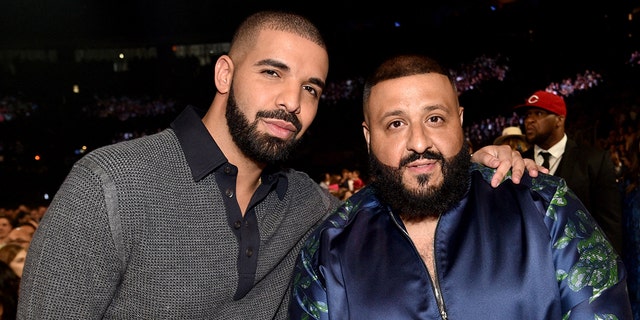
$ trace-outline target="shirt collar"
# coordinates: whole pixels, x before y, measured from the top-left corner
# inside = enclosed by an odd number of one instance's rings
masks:
[[[563,138],[557,143],[547,150],[551,155],[553,157],[557,159],[558,159],[563,155],[567,141],[567,139],[568,139],[566,134],[564,134]],[[538,155],[540,151],[541,151],[545,150],[536,145],[534,147],[534,155]]]
[[[224,164],[229,162],[209,133],[201,119],[206,112],[193,106],[187,106],[170,125],[176,134],[185,155],[186,160],[190,168],[194,181],[199,181]],[[275,184],[277,195],[282,200],[288,188],[288,181],[283,170],[266,167],[261,176],[263,183]]]
[[[194,180],[198,181],[202,179],[218,167],[227,162],[226,158],[216,143],[212,138],[201,119],[204,116],[205,112],[192,106],[187,106],[171,124],[171,128],[174,130],[183,150]]]

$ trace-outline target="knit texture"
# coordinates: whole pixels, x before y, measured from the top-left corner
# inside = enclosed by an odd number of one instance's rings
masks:
[[[32,241],[24,271],[19,304],[19,319],[285,319],[288,302],[287,290],[297,254],[310,230],[339,205],[339,201],[320,188],[307,174],[293,170],[286,171],[289,187],[282,201],[273,191],[256,208],[261,242],[254,288],[241,300],[233,301],[238,279],[237,270],[238,243],[228,224],[223,199],[212,173],[200,181],[194,180],[174,131],[167,129],[157,134],[100,148],[86,155],[75,164],[55,196]]]

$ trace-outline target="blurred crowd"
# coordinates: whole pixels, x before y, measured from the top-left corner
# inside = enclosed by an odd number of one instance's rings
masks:
[[[40,220],[46,211],[47,207],[43,205],[32,207],[21,205],[16,208],[11,209],[5,208],[0,208],[0,319],[15,319],[17,308],[19,284],[22,274],[26,257],[33,235],[37,228]]]

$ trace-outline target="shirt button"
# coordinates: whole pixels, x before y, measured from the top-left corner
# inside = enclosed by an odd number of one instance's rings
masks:
[[[251,248],[247,248],[245,254],[246,252],[246,256],[248,257],[251,257],[253,254],[253,249]]]
[[[230,198],[233,197],[234,193],[232,189],[227,189],[225,192],[226,196]]]
[[[242,225],[241,221],[239,220],[238,220],[234,222],[234,227],[235,229],[239,229]]]
[[[227,174],[230,174],[232,170],[231,169],[229,166],[227,166],[224,168],[224,172]]]

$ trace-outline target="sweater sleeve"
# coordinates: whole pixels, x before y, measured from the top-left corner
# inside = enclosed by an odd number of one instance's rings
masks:
[[[122,261],[114,244],[114,236],[110,226],[105,197],[105,191],[110,187],[104,184],[104,176],[95,171],[96,166],[90,160],[84,159],[75,164],[56,194],[32,240],[25,265],[19,301],[18,319],[101,319],[108,307],[120,279]]]

